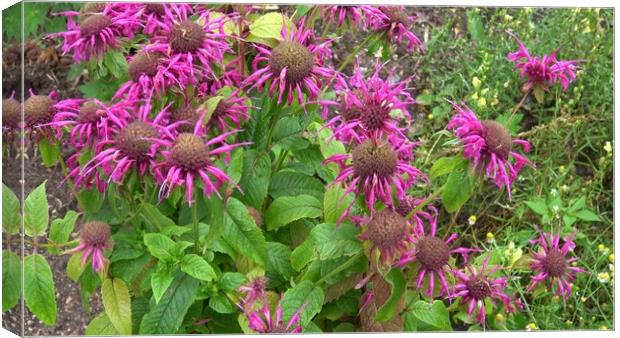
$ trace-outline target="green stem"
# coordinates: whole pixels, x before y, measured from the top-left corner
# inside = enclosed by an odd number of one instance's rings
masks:
[[[509,124],[515,114],[520,108],[524,103],[528,96],[531,91],[531,90],[532,89],[526,91],[526,92],[519,103],[514,107],[508,119],[508,122]]]
[[[197,201],[195,201],[193,205],[191,207],[192,216],[193,228],[193,234],[194,240],[195,250],[197,254],[200,254],[199,235],[199,226],[197,210]]]
[[[363,254],[362,252],[350,257],[347,261],[317,281],[317,282],[314,284],[318,286],[325,282],[331,277],[341,272],[355,263]]]
[[[425,199],[424,201],[419,204],[414,208],[407,214],[406,219],[410,219],[413,215],[434,200],[442,191],[444,187],[445,186],[442,186]]]

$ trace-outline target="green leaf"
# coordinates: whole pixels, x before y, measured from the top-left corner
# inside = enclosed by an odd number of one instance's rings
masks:
[[[68,261],[66,271],[69,278],[75,282],[79,280],[87,265],[82,264],[81,260],[82,254],[78,253],[71,256]]]
[[[78,215],[74,210],[68,210],[63,219],[57,219],[53,220],[50,226],[49,237],[50,242],[57,243],[64,243],[68,241],[72,232],[74,230]],[[51,246],[47,249],[52,253],[57,254],[60,252],[57,248]]]
[[[181,325],[187,311],[194,301],[197,293],[199,284],[197,280],[186,274],[179,274],[164,294],[159,303],[152,307],[150,311],[145,314],[140,325],[140,334],[175,334]]]
[[[249,214],[246,207],[241,202],[234,198],[230,198],[227,203],[226,212],[224,216],[225,226],[223,237],[228,244],[236,251],[246,256],[262,266],[265,266],[267,259],[267,244],[261,230],[256,225],[254,221]]]
[[[270,195],[276,198],[285,196],[310,195],[320,200],[323,196],[324,185],[320,180],[302,173],[291,171],[280,171],[272,177],[269,188]]]
[[[297,5],[295,11],[294,19],[298,19],[306,15],[312,8],[312,6],[306,5]]]
[[[18,199],[14,193],[3,183],[2,186],[2,225],[3,231],[11,235],[14,235],[20,232],[19,231],[21,226],[21,212],[20,203]]]
[[[247,282],[247,277],[241,273],[235,272],[226,272],[219,278],[218,283],[221,289],[227,292],[233,291],[238,289],[238,287]]]
[[[286,26],[286,30],[290,32],[294,25],[290,19],[277,12],[271,12],[257,18],[256,20],[249,25],[249,35],[246,39],[250,42],[256,42],[265,44],[273,47],[277,46],[278,42],[283,40],[281,33],[284,24]]]
[[[533,88],[533,92],[536,100],[539,104],[543,104],[544,103],[544,99],[545,91],[542,86],[538,85],[535,85]]]
[[[82,189],[75,195],[79,205],[82,209],[91,213],[95,213],[99,211],[103,204],[104,200],[103,195],[97,190],[98,189],[94,187],[90,189]]]
[[[244,151],[243,166],[243,173],[239,184],[242,189],[243,193],[236,193],[236,196],[241,196],[241,199],[248,205],[253,207],[258,210],[262,209],[263,202],[267,196],[271,174],[271,160],[268,154],[259,155],[257,151],[252,149]]]
[[[201,111],[206,111],[206,113],[202,122],[204,127],[205,126],[206,126],[210,119],[212,115],[221,101],[224,97],[222,96],[212,96],[207,99],[207,101],[200,105],[198,109]]]
[[[153,273],[151,277],[151,287],[156,304],[161,300],[161,298],[173,281],[176,276],[167,269],[162,269]]]
[[[128,64],[124,55],[121,51],[111,50],[105,53],[103,61],[104,66],[108,69],[113,76],[118,79],[122,79],[127,76],[128,68]]]
[[[117,331],[105,312],[100,312],[88,325],[85,331],[85,335],[90,336],[114,336],[121,334]]]
[[[304,267],[312,261],[318,258],[318,253],[314,246],[313,240],[307,240],[293,250],[291,254],[291,264],[293,268],[297,271],[301,271]]]
[[[103,281],[101,292],[105,312],[117,331],[122,335],[132,335],[131,309],[131,301],[129,291],[127,286],[121,279],[117,278],[113,279],[107,278]]]
[[[288,323],[295,313],[302,307],[300,324],[303,327],[307,326],[315,315],[320,312],[323,304],[324,298],[323,290],[321,288],[317,287],[311,282],[306,280],[285,292],[282,302],[283,316],[284,322]]]
[[[463,162],[462,156],[456,156],[452,157],[443,157],[436,160],[433,164],[432,168],[430,169],[429,176],[430,179],[434,179],[438,177],[451,173],[454,168]]]
[[[473,41],[479,46],[485,42],[486,36],[481,18],[479,16],[474,10],[468,10],[467,13],[467,29],[471,36]]]
[[[288,224],[296,220],[304,218],[314,218],[322,215],[322,205],[321,201],[314,197],[309,195],[299,195],[297,196],[286,196],[275,199],[266,212],[265,217],[265,221],[268,230],[273,230]]]
[[[325,223],[336,223],[349,205],[353,202],[354,197],[349,194],[345,194],[345,189],[338,185],[331,185],[325,192],[323,203],[324,219]]]
[[[441,193],[441,197],[442,203],[448,212],[453,212],[460,208],[473,194],[473,178],[467,171],[468,162],[464,162],[458,166],[450,173]]]
[[[46,192],[46,180],[31,192],[25,200],[24,215],[24,226],[26,235],[33,237],[37,237],[43,235],[47,228],[49,221],[48,209],[49,209]]]
[[[305,149],[310,144],[307,140],[301,136],[302,129],[298,119],[294,117],[287,116],[277,121],[273,131],[273,140],[277,143],[284,149],[293,150]]]
[[[144,235],[144,242],[148,249],[151,254],[155,257],[161,260],[166,262],[170,262],[175,260],[173,251],[175,246],[175,242],[168,237],[161,234],[155,233],[149,233]]]
[[[339,258],[343,256],[351,256],[360,252],[362,248],[361,243],[358,238],[359,234],[359,229],[355,226],[351,224],[345,223],[339,225],[326,223],[317,225],[313,228],[310,235],[310,239],[318,251],[320,259],[323,260]]]
[[[44,257],[38,254],[32,254],[24,258],[24,298],[27,306],[34,315],[47,325],[54,325],[56,321],[56,316],[57,312],[55,294],[55,287],[50,266]]]
[[[545,200],[540,198],[538,199],[527,201],[525,201],[525,203],[531,210],[540,215],[546,215],[550,212],[549,211],[547,204]]]
[[[574,216],[584,221],[591,222],[599,221],[601,220],[599,216],[597,214],[592,211],[588,209],[583,209],[574,213]]]
[[[211,266],[204,258],[199,256],[195,254],[189,254],[184,256],[181,262],[181,270],[184,272],[197,279],[207,281],[211,281],[217,277],[216,273]]]
[[[144,203],[142,206],[142,215],[146,222],[152,225],[158,229],[161,229],[165,227],[170,227],[176,225],[174,221],[164,215],[158,208],[153,205],[149,203]]]
[[[215,311],[222,314],[227,314],[234,313],[235,309],[226,296],[218,293],[218,294],[213,295],[209,300],[209,307]]]
[[[2,313],[14,307],[19,301],[21,293],[21,259],[15,253],[5,250],[2,253]]]
[[[291,254],[291,250],[285,245],[278,242],[268,242],[267,261],[266,272],[275,272],[279,274],[283,277],[288,280],[293,276],[293,272],[290,259]]]
[[[243,174],[244,148],[238,148],[233,151],[230,162],[227,169],[227,173],[231,180],[235,182],[235,183],[239,183]]]
[[[430,304],[421,300],[416,302],[413,306],[412,314],[419,320],[425,323],[430,325],[439,330],[448,331],[452,330],[448,311],[442,301],[437,300]]]
[[[45,138],[42,138],[39,142],[39,150],[41,157],[45,166],[49,167],[53,167],[57,163],[60,158],[60,147],[58,142],[51,142]]]
[[[384,322],[390,320],[397,312],[399,304],[406,291],[406,282],[402,270],[398,268],[394,268],[385,276],[385,280],[390,284],[391,291],[390,296],[386,302],[379,308],[375,317],[375,321]]]

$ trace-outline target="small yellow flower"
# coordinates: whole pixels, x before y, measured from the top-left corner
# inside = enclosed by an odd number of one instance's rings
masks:
[[[561,165],[562,166],[558,166],[560,167],[558,168],[561,173],[564,173],[566,169],[565,166]]]
[[[503,87],[506,88],[510,85],[510,80],[509,80],[507,81],[503,84]]]
[[[489,88],[486,88],[481,91],[481,95],[487,95],[485,94],[489,92]]]
[[[468,219],[468,223],[471,225],[474,225],[476,223],[477,219],[476,215],[470,215]]]
[[[490,104],[491,106],[495,106],[499,104],[499,99],[498,101],[497,97],[495,97],[491,100]]]
[[[609,262],[614,263],[614,254],[612,253],[610,254],[609,254],[608,258]]]
[[[598,328],[601,330],[608,330],[608,327],[604,325],[602,325]]]
[[[487,241],[490,243],[494,242],[494,234],[492,232],[488,232],[486,235]]]
[[[604,146],[604,148],[603,146],[604,150],[608,153],[611,153],[612,151],[612,147],[611,142],[607,141]]]
[[[565,184],[561,186],[562,191],[564,192],[568,192],[569,188],[569,186]]]
[[[566,323],[567,325],[571,325],[574,323],[570,320],[566,320],[565,324]]]
[[[585,297],[581,297],[581,299],[580,299],[582,303],[585,303],[588,299]]]
[[[471,94],[473,95],[471,96],[473,100],[477,100],[478,98],[478,94],[477,93],[473,93],[475,94]]]
[[[530,323],[526,326],[526,330],[529,331],[537,330],[539,329],[537,325],[534,323]]]
[[[481,97],[479,98],[477,103],[479,107],[485,107],[486,105],[486,99],[483,97]]]
[[[503,322],[505,319],[505,317],[500,313],[499,312],[496,316],[496,322]]]
[[[508,22],[512,20],[513,18],[513,17],[507,14],[505,14],[504,17],[504,21]]]
[[[604,245],[605,244],[602,244],[602,243],[597,246],[599,252],[600,252],[606,255],[609,254],[610,251],[611,250]]]
[[[480,87],[481,83],[480,79],[476,76],[474,76],[472,80],[472,84],[476,90],[477,89]]]
[[[597,274],[597,278],[599,282],[604,284],[609,282],[611,278],[609,274],[610,273],[604,272]]]
[[[434,119],[434,115],[431,113],[427,115],[427,119],[432,120]]]

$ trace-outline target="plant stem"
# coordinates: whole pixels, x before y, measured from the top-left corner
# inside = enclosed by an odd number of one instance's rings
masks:
[[[508,119],[508,124],[511,121],[514,115],[521,107],[524,103],[528,96],[531,91],[531,89],[529,90],[527,90],[524,95],[520,101],[513,109]]]
[[[406,219],[410,219],[413,215],[434,200],[442,191],[444,186],[442,186],[425,199],[424,201],[419,204],[414,208],[407,214]]]
[[[362,252],[350,257],[347,261],[317,281],[315,285],[319,286],[320,285],[325,282],[331,277],[338,273],[339,273],[349,267],[359,259],[363,254]]]
[[[197,201],[196,201],[192,204],[191,208],[193,227],[193,233],[195,250],[197,254],[200,254],[199,235],[199,226],[197,210]]]

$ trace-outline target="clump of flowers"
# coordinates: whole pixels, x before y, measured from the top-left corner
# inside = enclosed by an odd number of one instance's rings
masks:
[[[519,69],[519,76],[527,78],[527,82],[523,86],[523,91],[528,91],[537,86],[544,90],[560,81],[563,91],[567,90],[569,85],[575,80],[578,60],[558,60],[556,55],[560,48],[554,50],[551,54],[540,57],[536,56],[532,56],[527,48],[516,35],[510,33],[518,43],[519,47],[517,51],[509,53],[507,59],[515,64],[515,69]]]
[[[108,261],[104,254],[104,251],[112,248],[112,244],[110,240],[110,227],[107,223],[96,221],[90,221],[92,222],[85,223],[80,233],[80,244],[75,248],[67,251],[68,254],[81,253],[81,261],[83,266],[90,259],[94,271],[99,272],[107,265]]]
[[[504,291],[507,285],[507,277],[493,278],[492,274],[498,270],[499,266],[488,269],[488,265],[490,256],[486,256],[480,271],[468,264],[466,269],[468,273],[458,270],[452,270],[457,279],[457,283],[454,287],[454,294],[450,298],[460,298],[462,304],[467,305],[467,314],[471,316],[477,310],[476,319],[480,324],[485,325],[486,319],[486,313],[485,300],[489,299],[492,301],[497,300],[503,303],[506,311],[510,313],[516,311],[516,307],[512,303],[511,297],[507,295]]]
[[[407,49],[411,51],[416,48],[424,51],[424,46],[421,40],[415,34],[412,30],[412,25],[416,18],[408,15],[404,6],[381,6],[377,7],[369,6],[361,6],[368,21],[369,27],[376,32],[385,32],[389,41],[399,44],[402,40],[407,40]]]
[[[562,238],[559,226],[555,235],[553,231],[548,233],[540,232],[539,238],[530,242],[538,245],[538,250],[532,253],[532,258],[531,269],[537,272],[529,285],[528,290],[532,290],[538,285],[547,282],[549,289],[555,288],[554,294],[562,297],[565,299],[571,295],[571,283],[577,274],[586,271],[583,269],[570,264],[578,260],[577,256],[568,258],[567,256],[575,247],[575,243],[573,242],[574,234]],[[559,244],[562,239],[562,245]]]
[[[457,113],[448,123],[447,128],[454,130],[454,134],[458,137],[463,144],[465,158],[470,160],[479,173],[484,172],[499,188],[506,186],[509,196],[511,196],[511,185],[525,165],[533,166],[527,158],[514,150],[513,145],[521,145],[526,153],[530,151],[530,144],[525,140],[513,139],[506,127],[493,120],[479,120],[473,111],[465,105],[461,106],[451,103]],[[514,163],[510,160],[514,158]]]
[[[278,103],[282,102],[284,96],[288,105],[292,104],[295,94],[300,105],[304,102],[304,92],[309,100],[317,97],[326,80],[334,76],[334,71],[323,66],[323,57],[331,54],[329,47],[331,39],[316,45],[312,31],[303,28],[303,21],[299,26],[288,29],[284,23],[281,33],[282,39],[277,46],[271,49],[256,45],[258,53],[252,63],[254,71],[244,82],[251,88],[256,88],[262,91],[267,85],[269,94],[273,96],[277,90]]]

